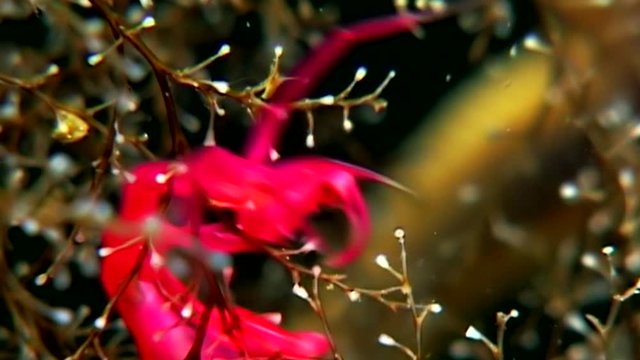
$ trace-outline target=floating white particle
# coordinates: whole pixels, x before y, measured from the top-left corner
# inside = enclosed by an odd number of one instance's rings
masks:
[[[295,284],[293,287],[292,292],[297,296],[305,300],[309,300],[309,295],[305,288],[298,284]]]
[[[387,258],[384,254],[378,254],[375,259],[375,263],[380,267],[384,269],[390,269],[390,265]]]
[[[480,340],[484,337],[483,336],[474,326],[469,326],[466,331],[465,333],[465,337],[469,339],[476,340]]]
[[[378,339],[378,343],[385,346],[396,346],[397,344],[397,342],[390,336],[386,334],[383,333],[379,335]]]
[[[305,140],[305,144],[307,148],[314,148],[315,146],[315,139],[313,134],[312,133],[308,133]]]
[[[358,82],[359,81],[360,81],[366,76],[367,72],[367,68],[363,66],[362,66],[357,69],[357,70],[354,77],[354,81]]]

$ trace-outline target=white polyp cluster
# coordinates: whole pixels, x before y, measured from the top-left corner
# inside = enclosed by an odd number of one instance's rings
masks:
[[[378,339],[378,343],[385,346],[396,346],[397,344],[397,342],[390,336],[384,333],[383,333],[379,335]]]
[[[302,285],[295,283],[297,284],[294,284],[292,291],[295,295],[305,300],[309,300],[309,295],[305,288],[301,286]]]

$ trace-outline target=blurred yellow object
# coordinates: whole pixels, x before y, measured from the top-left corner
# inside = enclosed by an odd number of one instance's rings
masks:
[[[465,328],[474,317],[483,314],[523,285],[544,262],[553,260],[553,251],[561,238],[575,232],[582,220],[577,207],[565,206],[558,195],[558,188],[567,174],[575,174],[583,159],[573,149],[584,155],[585,138],[570,124],[555,119],[547,101],[552,82],[553,60],[549,55],[522,50],[518,55],[489,60],[478,72],[443,100],[400,151],[395,164],[382,173],[415,190],[417,199],[385,189],[371,196],[375,230],[373,243],[359,264],[350,270],[351,283],[368,288],[384,288],[394,282],[372,261],[380,252],[390,259],[398,259],[399,247],[393,236],[393,229],[400,226],[406,231],[409,259],[409,271],[417,300],[424,303],[434,300],[444,305],[444,312],[425,324],[425,348],[438,354],[452,337],[462,338]],[[370,331],[392,331],[395,339],[413,339],[414,330],[410,324],[410,315],[394,313],[377,305],[349,305],[342,299],[328,306],[333,309],[330,322],[339,323],[334,332],[338,340],[351,339],[352,344],[342,344],[347,358],[365,359],[376,355],[363,350],[378,335]],[[568,157],[566,164],[557,165]]]
[[[56,125],[52,132],[52,137],[55,139],[64,143],[72,143],[82,139],[89,133],[89,126],[85,120],[84,120],[78,115],[72,112],[59,108],[55,110],[56,116]]]

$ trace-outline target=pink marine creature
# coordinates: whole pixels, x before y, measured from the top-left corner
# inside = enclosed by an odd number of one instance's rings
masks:
[[[160,161],[143,164],[132,171],[134,180],[124,185],[119,219],[103,235],[101,279],[109,296],[115,299],[115,306],[135,340],[141,359],[202,359],[273,358],[296,359],[318,358],[331,352],[331,344],[324,335],[311,332],[290,332],[278,326],[280,315],[257,314],[232,304],[227,293],[230,272],[223,270],[223,276],[217,276],[207,266],[203,256],[208,252],[236,253],[264,251],[265,247],[290,248],[295,235],[302,234],[308,248],[327,254],[326,263],[342,267],[357,258],[364,248],[370,231],[369,217],[363,197],[357,185],[357,180],[370,180],[396,186],[392,181],[365,169],[318,157],[299,158],[272,162],[268,154],[275,148],[291,110],[288,104],[305,96],[352,45],[412,30],[420,23],[440,18],[446,12],[413,14],[405,13],[365,22],[336,32],[290,75],[306,81],[285,82],[277,89],[252,130],[244,157],[215,146],[202,148],[187,155],[180,161]],[[337,208],[344,212],[351,226],[349,240],[343,249],[334,251],[313,230],[307,219],[323,207]],[[180,278],[167,266],[171,251],[180,251],[193,267],[188,280]],[[204,216],[205,211],[219,213],[220,220],[209,222]],[[182,222],[169,218],[169,208],[183,218]]]

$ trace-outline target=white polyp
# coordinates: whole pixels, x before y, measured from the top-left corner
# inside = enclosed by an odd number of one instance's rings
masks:
[[[140,3],[144,9],[151,9],[153,6],[154,5],[153,0],[140,0]]]
[[[229,54],[231,50],[231,48],[229,44],[223,44],[218,51],[217,55],[219,56],[223,56]]]
[[[164,184],[167,182],[168,178],[169,177],[165,174],[163,173],[157,173],[154,179],[156,183],[160,184]]]
[[[388,75],[388,78],[391,79],[395,77],[396,76],[396,72],[395,70],[391,70]]]
[[[564,200],[573,200],[577,199],[580,195],[580,191],[578,187],[575,183],[571,181],[567,181],[567,182],[562,183],[559,189],[559,193],[560,197]]]
[[[188,319],[192,316],[193,312],[193,304],[192,302],[188,302],[181,310],[180,314],[183,319]]]
[[[396,228],[394,231],[394,236],[399,239],[401,239],[405,237],[405,233],[404,229],[400,228]]]
[[[367,72],[367,68],[362,66],[358,68],[355,74],[354,81],[358,82],[359,81],[360,81],[366,76]]]
[[[274,53],[276,57],[280,57],[283,53],[283,47],[280,45],[278,45],[274,47]]]
[[[601,251],[604,255],[609,256],[610,256],[615,252],[616,248],[613,246],[604,246]]]
[[[343,129],[347,132],[351,132],[353,129],[353,123],[350,119],[346,118],[343,120],[342,126],[343,124]]]
[[[582,255],[581,260],[581,264],[587,268],[593,269],[597,269],[601,266],[596,255],[592,253],[586,253]]]
[[[115,252],[115,249],[110,247],[103,247],[98,250],[98,256],[101,257],[106,257],[110,255]]]
[[[484,337],[483,336],[474,326],[469,326],[466,331],[465,333],[465,337],[469,339],[476,340],[480,340]]]
[[[307,148],[311,148],[315,147],[315,141],[314,136],[312,133],[308,133],[306,137],[305,142]]]
[[[145,28],[150,28],[156,25],[156,21],[155,21],[154,17],[150,16],[146,16],[143,20],[141,24],[142,27]]]
[[[333,105],[335,102],[335,97],[332,95],[327,95],[325,96],[324,96],[317,100],[323,105]]]
[[[156,251],[152,251],[151,253],[150,260],[150,264],[152,268],[157,269],[163,266],[164,264],[164,258]]]
[[[397,344],[397,342],[390,336],[386,334],[383,333],[379,335],[378,339],[378,343],[385,346],[396,346]]]
[[[35,277],[34,281],[35,285],[40,286],[44,285],[47,281],[49,277],[47,273],[43,273]]]
[[[313,277],[318,277],[321,273],[321,267],[318,265],[314,265],[312,268],[312,274],[315,276]]]
[[[347,295],[350,301],[353,302],[359,301],[361,299],[361,295],[358,291],[352,290],[347,293]]]
[[[96,329],[101,330],[105,328],[106,326],[106,321],[107,321],[105,316],[100,316],[95,320],[93,324]]]
[[[519,315],[519,311],[515,309],[512,309],[508,315],[509,315],[509,317],[513,318],[517,318]]]
[[[52,63],[47,67],[46,74],[47,75],[49,76],[54,75],[59,73],[60,69],[58,65],[54,63]]]
[[[217,91],[223,94],[226,94],[230,89],[229,83],[225,81],[212,81],[211,84]]]
[[[279,159],[280,157],[279,153],[275,149],[271,148],[269,154],[271,161],[275,161]]]
[[[378,254],[375,259],[375,263],[380,267],[384,269],[390,269],[390,265],[387,258],[384,254]]]
[[[433,303],[428,305],[427,305],[430,312],[433,313],[437,314],[441,312],[442,312],[443,308],[439,303]]]
[[[305,300],[309,300],[309,295],[305,288],[299,285],[300,284],[295,284],[293,287],[292,292],[297,296]]]
[[[104,60],[104,54],[102,53],[95,53],[97,54],[93,54],[87,57],[87,63],[92,66],[95,66]]]
[[[50,318],[56,323],[60,325],[67,325],[71,323],[73,319],[73,313],[71,310],[64,308],[53,308],[49,313]]]

